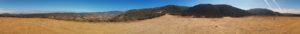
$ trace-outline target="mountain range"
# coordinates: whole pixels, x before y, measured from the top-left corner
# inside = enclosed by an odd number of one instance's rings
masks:
[[[52,19],[65,20],[80,21],[86,21],[90,22],[97,21],[105,21],[111,19],[111,18],[120,14],[124,12],[118,11],[110,11],[108,12],[95,12],[81,13],[42,13],[28,14],[1,14],[0,16],[5,17],[13,17],[28,18],[48,18]]]
[[[101,22],[106,21],[104,22],[110,21],[108,22],[115,21],[113,22],[120,21],[132,21],[141,20],[150,19],[162,16],[166,14],[181,16],[190,16],[194,17],[209,18],[214,18],[231,17],[236,17],[253,16],[297,16],[297,14],[286,14],[275,12],[271,10],[262,8],[256,8],[248,10],[245,10],[237,8],[236,7],[224,4],[199,4],[192,7],[182,6],[174,5],[170,5],[159,7],[152,8],[136,9],[129,10],[124,12],[125,11],[117,11],[99,12],[81,13],[45,13],[27,14],[0,14],[0,17],[12,17],[29,18],[46,18],[62,20],[80,21],[95,22]]]

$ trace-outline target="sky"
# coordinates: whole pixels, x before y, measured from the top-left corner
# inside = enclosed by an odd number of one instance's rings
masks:
[[[273,0],[268,0],[272,8],[268,8],[270,7],[263,1],[265,0],[0,0],[0,14],[1,12],[3,13],[7,12],[12,13],[16,12],[23,13],[27,13],[25,12],[31,13],[35,13],[29,11],[42,12],[57,12],[62,11],[79,12],[91,12],[114,11],[125,11],[131,9],[149,8],[158,7],[168,5],[176,5],[187,6],[191,6],[189,7],[199,4],[226,4],[231,5],[242,9],[249,10],[247,9],[258,8],[266,8],[274,10],[278,10],[278,7],[271,1]],[[276,0],[280,7],[287,10],[287,11],[284,12],[290,11],[292,13],[296,13],[294,12],[300,13],[300,12],[296,10],[299,10],[300,6],[300,0]]]
[[[196,4],[198,0],[25,0],[27,1],[23,0],[0,0],[0,8],[12,9],[25,10],[52,10],[61,11],[59,10],[68,11],[122,11],[131,9],[148,8],[157,7],[167,5],[175,5],[192,6],[194,4]]]

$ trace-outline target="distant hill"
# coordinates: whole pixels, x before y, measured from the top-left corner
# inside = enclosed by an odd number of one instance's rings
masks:
[[[111,19],[111,18],[123,13],[124,12],[118,11],[112,11],[108,12],[98,12],[84,13],[43,13],[29,14],[0,14],[1,17],[14,17],[29,18],[48,18],[62,20],[68,20],[83,21],[87,21],[91,22],[98,21],[105,21]]]
[[[247,16],[251,14],[249,13],[245,10],[240,9],[229,5],[222,4],[218,5],[206,4],[200,4],[192,7],[179,6],[175,5],[170,5],[159,7],[153,8],[137,9],[129,10],[125,13],[118,16],[113,19],[112,21],[127,21],[142,20],[154,18],[162,16],[166,14],[176,15],[185,16],[189,16],[204,17],[202,16],[209,18],[216,18],[228,16],[233,17],[238,17]]]
[[[226,4],[219,5],[205,4],[200,4],[198,5],[197,5],[193,7],[189,8],[186,10],[185,9],[183,13],[186,15],[200,17],[206,17],[210,18],[210,17],[214,18],[215,17],[222,17],[226,16],[237,17],[250,15],[249,14],[247,11],[237,8],[234,7],[229,5],[224,5]]]
[[[129,10],[125,13],[118,16],[113,19],[112,21],[128,21],[141,20],[154,18],[162,16],[168,13],[171,14],[179,14],[182,12],[173,12],[176,11],[181,11],[187,8],[188,7],[183,6],[169,5],[166,6],[153,8],[138,9]]]
[[[286,13],[281,13],[281,15],[286,16],[292,16],[299,17],[300,15],[300,14],[296,14]]]
[[[271,16],[277,16],[281,15],[279,12],[275,12],[271,10],[267,9],[258,8],[252,9],[251,9],[247,11],[253,15],[258,15]]]

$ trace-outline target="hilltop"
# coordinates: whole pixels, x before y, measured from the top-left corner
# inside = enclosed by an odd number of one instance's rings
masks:
[[[293,17],[273,16],[253,16],[237,18],[227,18],[229,17],[223,18],[188,18],[171,15],[165,15],[163,16],[151,19],[141,21],[131,22],[114,22],[110,23],[104,22],[94,23],[82,22],[66,21],[50,19],[38,18],[18,18],[4,17],[0,17],[0,23],[1,21],[0,28],[0,33],[3,34],[299,34],[300,30],[299,26],[300,22],[300,18],[298,17]]]

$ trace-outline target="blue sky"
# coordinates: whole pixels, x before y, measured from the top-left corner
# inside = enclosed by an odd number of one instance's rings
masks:
[[[268,7],[264,2],[263,0],[0,0],[0,8],[2,9],[6,9],[22,11],[38,10],[53,11],[68,11],[85,12],[102,11],[125,11],[131,9],[147,8],[158,7],[168,5],[174,5],[189,6],[193,6],[197,4],[208,4],[206,3],[215,4],[227,4],[240,8],[244,9],[259,8],[268,8]],[[298,9],[300,8],[300,4],[298,4],[300,0],[278,0],[278,4],[279,3],[281,7],[285,8],[289,8]]]
[[[43,0],[28,0],[24,1],[24,0],[23,1],[19,0],[0,0],[0,8],[14,9],[21,10],[55,10],[60,11],[58,10],[67,11],[111,11],[118,10],[125,11],[123,10],[133,9],[146,8],[157,7],[167,5],[176,5],[191,6],[195,4],[198,4],[196,3],[200,0],[45,0],[47,1]]]

